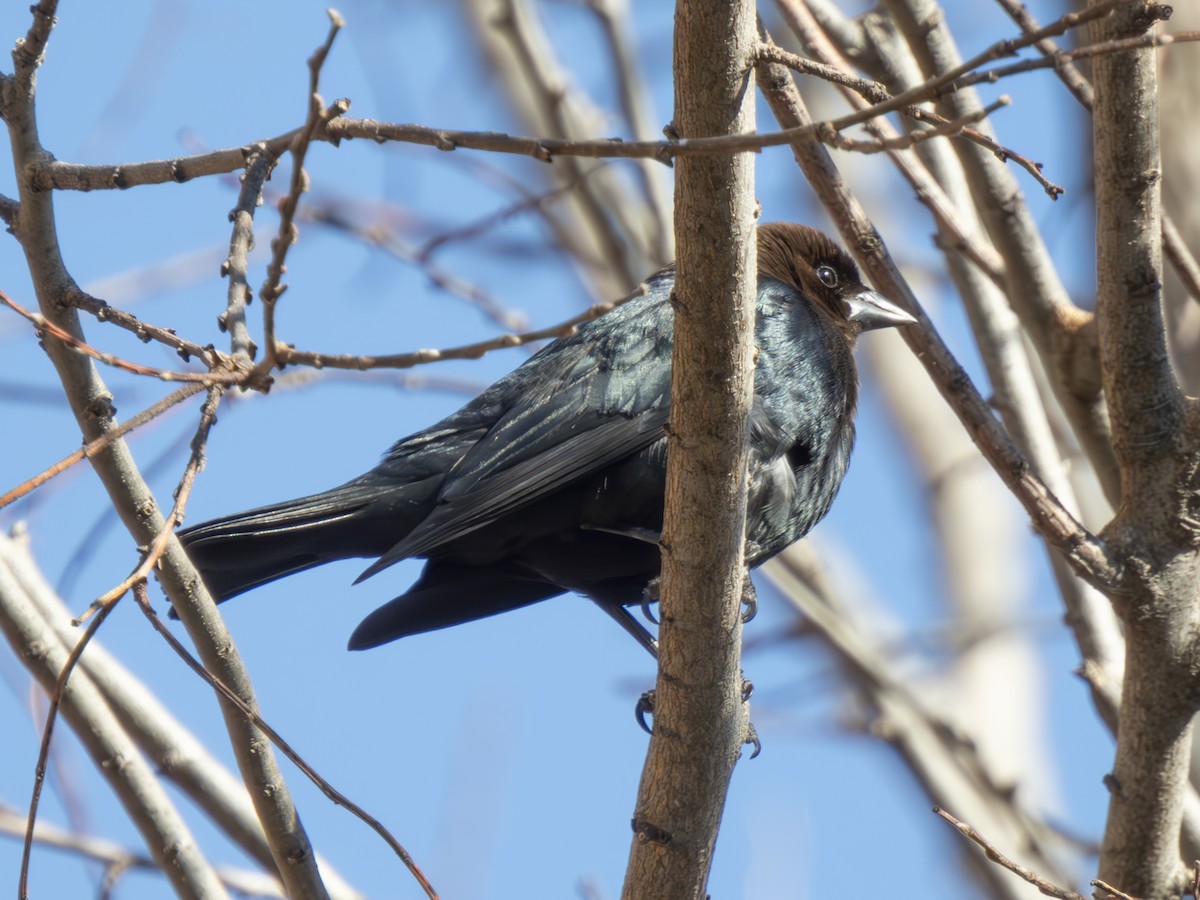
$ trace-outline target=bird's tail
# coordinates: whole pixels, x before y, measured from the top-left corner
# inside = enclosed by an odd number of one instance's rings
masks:
[[[355,481],[329,491],[208,521],[180,531],[178,535],[218,603],[281,577],[339,559],[379,556],[405,536],[403,521],[384,490],[366,480]]]

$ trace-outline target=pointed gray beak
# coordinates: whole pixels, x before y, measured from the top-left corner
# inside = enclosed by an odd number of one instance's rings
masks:
[[[873,290],[864,289],[845,300],[849,320],[855,323],[861,331],[887,327],[915,324],[917,320],[902,309]]]

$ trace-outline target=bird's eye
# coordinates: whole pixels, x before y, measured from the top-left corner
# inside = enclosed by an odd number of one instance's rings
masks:
[[[831,266],[823,265],[816,269],[817,278],[827,287],[832,288],[836,287],[838,283],[838,276],[836,271]]]

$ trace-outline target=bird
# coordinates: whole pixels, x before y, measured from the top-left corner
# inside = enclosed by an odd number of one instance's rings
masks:
[[[395,443],[369,472],[328,491],[203,522],[177,534],[218,603],[285,576],[345,558],[373,558],[355,585],[408,557],[425,559],[422,573],[407,591],[371,612],[352,633],[348,648],[358,650],[527,606],[571,591],[588,597],[655,655],[656,640],[628,608],[643,603],[643,591],[659,575],[670,404],[674,263],[650,276],[641,295],[550,343],[454,413]],[[857,336],[865,330],[913,324],[914,317],[863,284],[853,259],[825,233],[803,224],[777,222],[758,225],[754,391],[749,422],[746,565],[756,567],[804,536],[828,511],[845,475],[854,442],[858,380],[852,353]]]

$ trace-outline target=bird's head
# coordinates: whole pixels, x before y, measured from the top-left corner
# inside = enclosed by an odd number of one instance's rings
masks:
[[[769,278],[794,287],[821,306],[852,340],[861,331],[916,323],[912,316],[862,283],[857,266],[845,250],[818,229],[792,223],[766,223],[758,227],[758,272],[760,278]]]

